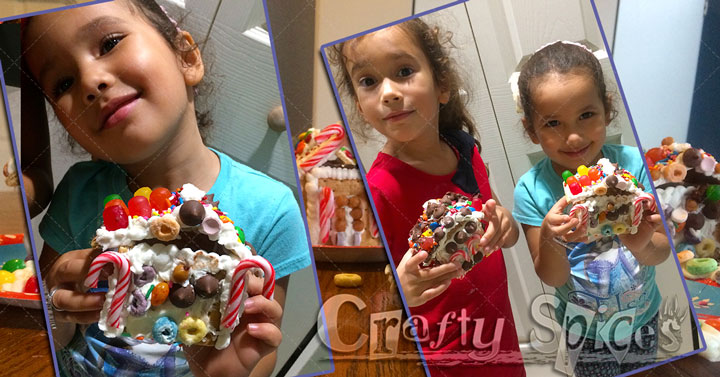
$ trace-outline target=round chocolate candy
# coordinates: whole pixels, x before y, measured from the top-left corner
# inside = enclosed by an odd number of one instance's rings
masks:
[[[470,234],[474,234],[477,230],[477,224],[474,222],[470,222],[466,224],[464,228],[467,233]]]
[[[172,304],[177,307],[182,308],[186,308],[190,306],[194,303],[195,299],[195,293],[192,285],[182,286],[179,284],[174,284],[169,297]]]
[[[685,227],[683,231],[685,238],[686,243],[693,245],[699,244],[702,240],[696,236],[695,235],[691,230],[691,228],[687,227]]]
[[[705,216],[699,213],[689,213],[686,222],[686,227],[688,227],[694,229],[701,229],[705,223]]]
[[[150,282],[154,279],[156,275],[156,271],[153,267],[148,265],[142,266],[143,272],[139,274],[133,274],[133,280],[135,287],[141,287]]]
[[[179,212],[179,217],[183,224],[190,226],[195,226],[201,224],[205,216],[205,209],[202,203],[196,200],[188,200],[181,205]]]
[[[455,241],[461,244],[464,244],[467,240],[469,237],[467,233],[463,230],[459,230],[455,235],[454,237],[453,237]]]
[[[683,152],[682,162],[686,166],[692,168],[699,166],[702,160],[702,157],[698,149],[693,148],[689,148]]]
[[[447,211],[442,206],[438,206],[436,207],[435,207],[432,213],[432,216],[437,219],[441,218],[445,213]]]
[[[448,242],[445,246],[446,251],[451,254],[455,253],[457,250],[458,249],[457,244],[456,244],[453,242]]]
[[[444,232],[443,228],[439,227],[435,229],[434,233],[433,231],[433,236],[435,240],[435,241],[439,241],[441,239],[445,236],[445,232]],[[413,234],[413,236],[415,242],[415,237]]]
[[[703,215],[710,219],[717,219],[720,214],[720,204],[716,202],[710,202],[706,204],[705,205],[701,211]]]
[[[441,222],[444,227],[448,228],[452,227],[455,223],[454,219],[450,216],[447,216],[443,218]]]
[[[465,215],[463,216],[468,216],[472,214],[472,211],[467,207],[465,207],[460,210],[460,214]]]
[[[618,219],[619,217],[619,212],[617,211],[610,211],[608,212],[607,213],[606,218],[611,221],[614,221]]]
[[[199,296],[203,298],[210,298],[216,295],[219,291],[219,284],[218,279],[210,275],[206,275],[196,280],[194,285],[195,289],[195,293]]]
[[[606,178],[605,183],[606,183],[608,187],[616,187],[616,186],[618,182],[618,178],[614,175],[611,175]]]

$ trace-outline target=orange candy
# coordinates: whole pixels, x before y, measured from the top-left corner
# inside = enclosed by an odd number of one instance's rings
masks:
[[[166,282],[162,282],[157,284],[152,291],[151,296],[151,302],[152,306],[158,306],[164,303],[168,297],[169,291],[169,286]]]
[[[709,319],[705,320],[705,324],[711,326],[717,330],[720,331],[720,319],[718,319],[712,318],[714,319]]]
[[[128,208],[122,199],[115,199],[111,200],[106,203],[104,208],[107,208],[111,206],[119,206],[123,209],[127,216],[128,214],[129,216],[129,210]]]
[[[588,176],[592,181],[596,181],[600,179],[601,177],[600,171],[597,169],[593,167],[594,168],[590,168],[588,172]]]
[[[155,209],[159,212],[163,211],[167,209],[171,206],[169,199],[172,194],[168,189],[163,187],[160,187],[155,189],[151,192],[149,200],[151,205],[153,209]]]
[[[645,156],[650,159],[651,159],[653,163],[657,163],[656,162],[665,158],[665,154],[662,148],[656,147],[652,148],[646,152]]]
[[[566,183],[569,187],[571,185],[574,183],[578,183],[578,180],[573,176],[567,178]]]
[[[590,186],[592,183],[590,177],[587,175],[581,175],[578,179],[580,185],[585,186]]]

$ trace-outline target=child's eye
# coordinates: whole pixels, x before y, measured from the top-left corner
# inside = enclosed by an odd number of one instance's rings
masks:
[[[582,114],[581,113],[580,118],[581,120],[590,118],[595,115],[594,114],[593,112],[586,112]]]
[[[64,77],[66,78],[61,78],[54,86],[52,91],[54,96],[57,97],[64,93],[71,88],[72,85],[74,80],[73,79],[69,77]]]
[[[413,69],[408,67],[405,67],[399,70],[398,75],[400,77],[406,77],[411,75],[414,71]]]
[[[122,36],[118,35],[109,35],[102,40],[100,50],[100,54],[102,55],[106,54],[112,50],[122,39]]]
[[[546,123],[547,126],[551,127],[555,127],[560,125],[560,122],[557,120],[548,120]]]
[[[369,87],[375,84],[376,81],[373,78],[369,77],[363,77],[358,80],[360,86],[363,87]]]

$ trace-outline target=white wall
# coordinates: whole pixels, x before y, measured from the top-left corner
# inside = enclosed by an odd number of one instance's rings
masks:
[[[703,22],[704,0],[687,0],[683,1],[667,0],[625,0],[620,2],[613,56],[620,79],[642,146],[646,149],[659,145],[662,138],[668,135],[684,141],[687,136]]]

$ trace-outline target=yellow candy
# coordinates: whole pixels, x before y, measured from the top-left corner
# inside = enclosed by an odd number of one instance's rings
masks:
[[[616,234],[624,234],[627,230],[627,226],[623,223],[617,223],[613,225],[613,232]]]
[[[14,274],[5,270],[0,270],[0,285],[2,284],[9,283],[13,283],[16,279]]]
[[[580,165],[577,169],[577,173],[581,175],[588,175],[588,173],[589,169],[584,165]]]
[[[199,342],[204,338],[208,331],[208,330],[205,324],[201,319],[193,317],[186,317],[178,326],[178,337],[182,340],[185,345],[192,345]]]
[[[145,196],[149,201],[150,194],[152,191],[153,190],[148,187],[143,187],[139,189],[134,193],[134,196]]]
[[[433,234],[431,230],[429,229],[425,231],[422,235],[425,237],[431,237]]]

